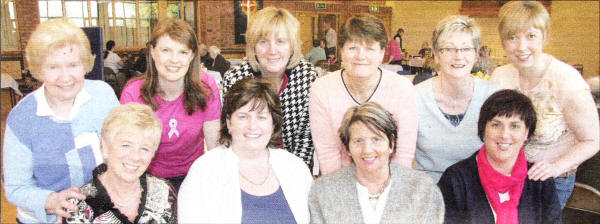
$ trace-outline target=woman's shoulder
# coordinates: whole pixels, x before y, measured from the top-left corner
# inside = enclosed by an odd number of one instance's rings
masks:
[[[416,94],[422,95],[426,93],[430,93],[432,90],[432,82],[433,78],[430,78],[426,80],[421,82],[414,86],[415,90],[418,93]]]
[[[341,80],[341,70],[336,70],[338,71],[329,72],[329,74],[320,77],[316,79],[312,85],[311,90],[312,91],[325,91],[333,89],[335,89],[335,87],[338,87],[343,84]]]
[[[346,183],[350,180],[355,176],[355,169],[356,169],[354,165],[346,167],[343,167],[335,171],[334,172],[329,174],[323,175],[316,179],[315,183],[315,187],[320,188],[328,188],[335,189],[337,185],[345,184]]]
[[[84,87],[90,94],[99,93],[103,93],[111,91],[113,91],[113,90],[106,82],[98,80],[92,80],[86,79],[84,82]]]
[[[276,149],[270,148],[269,150],[271,154],[271,158],[272,162],[278,163],[284,165],[288,168],[299,169],[308,169],[308,168],[302,159],[284,149]]]
[[[550,66],[547,71],[549,76],[548,78],[554,81],[557,86],[561,89],[565,90],[570,89],[589,89],[589,87],[583,78],[583,77],[575,68],[568,64],[552,56],[552,60]]]
[[[384,84],[387,84],[395,86],[397,88],[402,89],[406,87],[413,89],[413,85],[411,81],[407,78],[401,75],[399,75],[391,71],[385,69],[381,69],[382,73],[382,82],[384,82]]]
[[[433,179],[429,177],[429,175],[423,171],[421,171],[414,169],[405,167],[399,164],[394,163],[390,163],[390,171],[392,175],[392,179],[395,181],[398,181],[412,185],[428,185],[435,186]]]
[[[302,59],[298,62],[299,63],[292,68],[291,67],[291,71],[288,75],[290,78],[290,82],[297,81],[295,82],[307,83],[311,83],[315,81],[317,74],[312,64],[304,59]]]
[[[481,94],[485,96],[485,99],[497,91],[501,89],[501,88],[497,83],[487,80],[483,80],[485,79],[475,77],[474,79],[475,91],[479,91],[479,92],[475,94]]]
[[[489,80],[496,83],[501,87],[503,88],[516,89],[518,86],[518,80],[519,72],[516,68],[512,63],[511,63],[498,67],[492,72],[492,76]]]

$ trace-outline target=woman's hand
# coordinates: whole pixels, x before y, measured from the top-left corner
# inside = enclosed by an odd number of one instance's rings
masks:
[[[562,173],[558,167],[554,164],[544,161],[538,161],[529,169],[528,174],[529,179],[535,181],[544,181],[549,178],[553,178],[557,177]]]
[[[78,207],[74,204],[67,200],[74,198],[79,200],[83,200],[87,197],[81,193],[80,189],[75,187],[70,188],[66,189],[59,192],[54,192],[49,195],[47,199],[45,207],[48,214],[55,214],[61,217],[66,218],[70,218],[71,216],[69,211],[77,211]]]

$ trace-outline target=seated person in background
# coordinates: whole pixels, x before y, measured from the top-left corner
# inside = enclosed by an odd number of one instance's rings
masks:
[[[313,180],[308,168],[301,159],[281,148],[281,138],[283,117],[279,97],[268,80],[259,78],[245,78],[233,85],[224,96],[224,104],[221,119],[220,143],[224,144],[209,151],[194,162],[179,192],[178,216],[180,223],[309,223],[308,194]]]
[[[230,68],[230,62],[225,59],[220,53],[221,52],[219,48],[215,46],[210,46],[209,49],[209,54],[212,59],[212,64],[205,64],[208,70],[217,71],[221,74],[221,78],[223,78],[224,73]]]
[[[443,195],[446,209],[445,223],[538,223],[561,223],[561,209],[552,177],[541,182],[527,179],[527,173],[532,164],[527,162],[523,148],[525,141],[532,136],[536,128],[536,113],[531,102],[528,97],[514,90],[502,90],[490,96],[485,102],[481,108],[478,124],[478,136],[484,143],[480,150],[470,157],[451,166],[444,172],[438,184]]]
[[[495,69],[495,65],[493,59],[489,57],[490,55],[491,49],[487,46],[482,46],[480,49],[478,58],[473,68],[472,73],[482,72],[485,75],[491,75],[492,71]]]
[[[311,216],[311,223],[443,223],[444,209],[442,196],[432,179],[423,173],[391,162],[391,158],[395,155],[398,130],[392,114],[374,102],[369,102],[349,108],[343,117],[342,123],[339,129],[339,136],[352,160],[353,164],[331,174],[320,177],[311,189],[309,200],[309,205]]]
[[[314,65],[316,65],[317,62],[321,60],[326,60],[325,49],[324,50],[325,44],[325,40],[314,40],[313,43],[313,47],[305,57],[305,59]]]
[[[119,56],[119,55],[114,52],[116,48],[116,46],[115,41],[111,40],[108,40],[106,44],[106,53],[104,59],[104,67],[110,67],[116,75],[119,71],[119,69],[123,68],[125,64]]]
[[[208,66],[213,64],[213,60],[208,53],[208,49],[206,45],[204,44],[200,44],[198,48],[198,52],[201,61],[204,66],[204,67],[208,67]]]
[[[422,48],[420,49],[418,53],[422,58],[426,58],[426,56],[432,57],[432,51],[429,45],[428,41],[424,41],[422,44]]]
[[[140,50],[133,66],[133,68],[136,73],[136,75],[138,75],[146,72],[146,66],[147,61],[146,56],[148,48],[144,48]]]
[[[176,193],[168,182],[145,172],[159,145],[162,131],[161,122],[149,106],[137,103],[129,103],[114,108],[104,121],[102,129],[102,155],[105,162],[94,169],[93,174],[93,179],[79,189],[86,196],[85,200],[72,199],[71,201],[78,205],[79,210],[71,213],[71,218],[65,219],[66,223],[176,223]]]

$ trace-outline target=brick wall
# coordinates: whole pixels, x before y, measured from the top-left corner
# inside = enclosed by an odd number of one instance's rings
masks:
[[[24,51],[30,36],[40,22],[39,16],[38,1],[15,1],[15,7],[18,27],[18,31],[20,34],[20,48],[24,56]],[[26,67],[26,61],[25,64]]]

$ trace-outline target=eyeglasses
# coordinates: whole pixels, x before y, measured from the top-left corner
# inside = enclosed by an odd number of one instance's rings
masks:
[[[459,51],[463,54],[471,54],[475,53],[475,48],[442,48],[438,50],[441,54],[452,55],[456,55]]]

